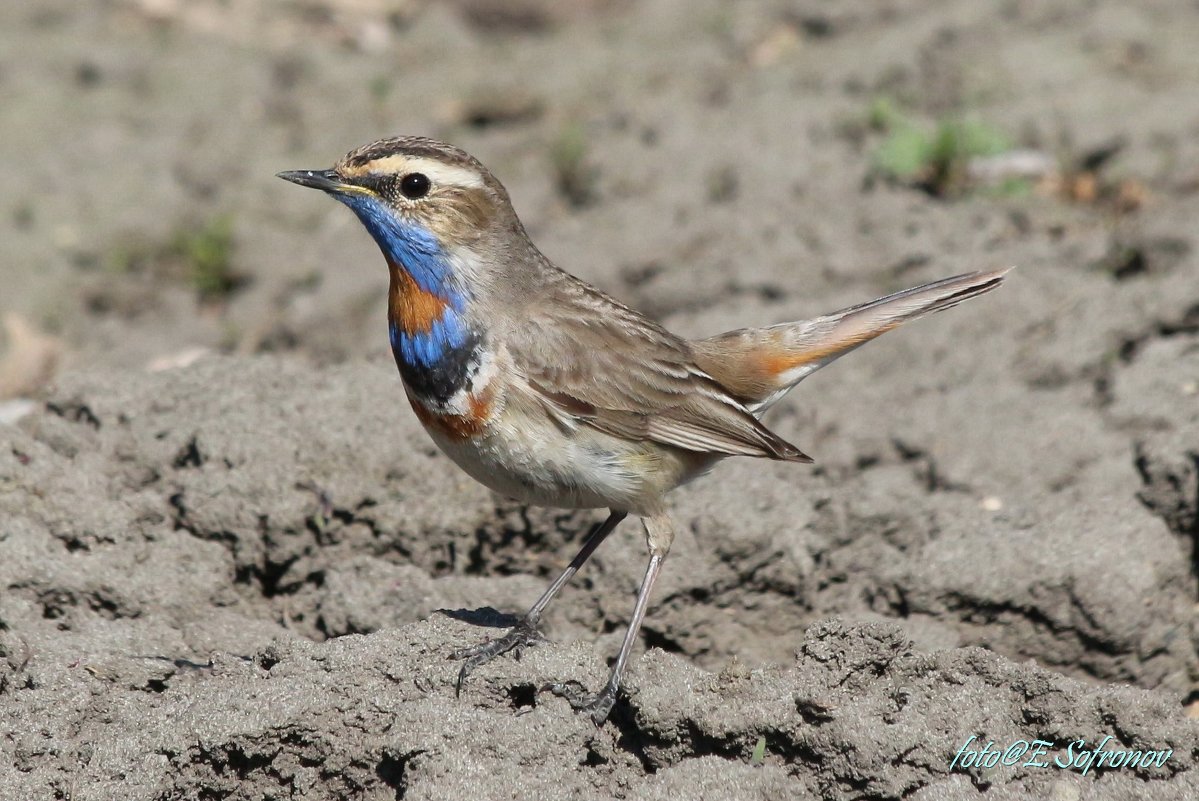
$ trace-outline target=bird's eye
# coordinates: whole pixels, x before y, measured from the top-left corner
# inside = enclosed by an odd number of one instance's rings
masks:
[[[400,191],[407,199],[417,199],[426,195],[430,189],[430,181],[428,177],[422,173],[410,173],[402,177],[400,184]]]

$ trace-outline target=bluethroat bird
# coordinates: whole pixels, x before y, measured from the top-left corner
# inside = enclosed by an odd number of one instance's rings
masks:
[[[761,415],[804,378],[849,351],[911,319],[946,309],[998,287],[1008,270],[962,274],[809,320],[733,331],[690,342],[552,264],[530,241],[503,185],[479,161],[457,147],[427,138],[401,137],[378,141],[350,152],[331,169],[279,173],[280,178],[328,193],[351,209],[380,247],[389,269],[388,321],[391,347],[410,405],[436,444],[458,466],[492,490],[525,503],[575,509],[608,508],[608,518],[587,536],[580,551],[513,629],[501,637],[459,651],[458,692],[469,672],[499,655],[537,642],[539,619],[553,598],[628,513],[641,517],[650,554],[626,634],[606,685],[594,696],[572,682],[549,687],[602,725],[612,708],[654,584],[675,536],[665,497],[669,491],[705,473],[726,456],[746,456],[806,463],[812,459],[760,422]]]

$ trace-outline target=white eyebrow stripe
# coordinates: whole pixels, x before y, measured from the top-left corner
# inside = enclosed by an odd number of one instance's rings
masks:
[[[355,170],[356,174],[404,174],[418,171],[428,176],[434,185],[455,186],[466,188],[480,188],[484,186],[482,178],[477,171],[467,168],[427,158],[397,154],[376,159]]]

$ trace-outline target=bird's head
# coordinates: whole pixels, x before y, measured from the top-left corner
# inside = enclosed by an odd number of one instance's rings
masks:
[[[509,234],[520,227],[505,189],[480,162],[459,148],[429,138],[397,137],[378,141],[349,152],[332,169],[281,172],[279,177],[302,186],[323,190],[351,208],[374,238],[391,264],[404,267],[422,286],[431,289],[443,279],[449,262],[461,262],[488,248],[487,238]]]

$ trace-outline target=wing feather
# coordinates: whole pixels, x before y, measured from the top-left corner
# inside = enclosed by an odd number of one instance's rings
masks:
[[[769,430],[719,384],[695,365],[690,346],[652,321],[564,273],[557,273],[558,280],[547,290],[553,294],[544,301],[526,304],[526,318],[505,337],[516,374],[559,424],[570,426],[582,424],[624,439],[655,442],[694,452],[754,456],[793,461],[812,461],[797,448]]]

